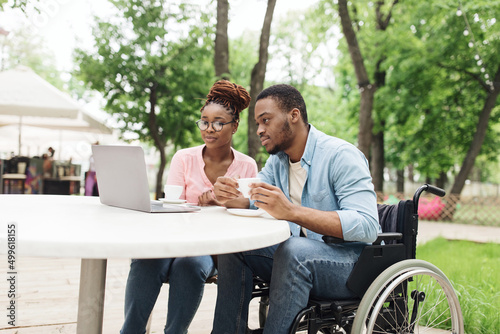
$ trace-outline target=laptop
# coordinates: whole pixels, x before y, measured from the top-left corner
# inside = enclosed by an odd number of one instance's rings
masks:
[[[155,201],[150,199],[149,186],[143,149],[139,146],[97,145],[93,145],[92,150],[95,167],[100,200],[102,204],[128,209],[152,213],[175,212],[185,212],[200,211],[199,207],[186,205],[164,204],[160,201]]]

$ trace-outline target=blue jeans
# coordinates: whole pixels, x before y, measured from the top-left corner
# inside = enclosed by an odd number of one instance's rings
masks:
[[[353,296],[346,286],[347,279],[365,244],[361,243],[335,244],[326,244],[322,242],[300,237],[292,237],[281,244],[262,249],[235,254],[219,255],[218,260],[218,293],[212,334],[243,334],[247,331],[248,311],[253,285],[253,275],[257,275],[263,279],[270,282],[270,303],[268,316],[264,330],[264,334],[284,334],[288,333],[295,317],[307,304],[310,295],[317,298],[334,299],[345,299]]]
[[[216,273],[213,261],[210,256],[197,257],[152,259],[136,259],[132,260],[126,287],[125,300],[125,320],[120,334],[145,334],[147,322],[158,296],[163,283],[168,280],[169,284],[168,314],[164,334],[185,334],[198,308],[202,298],[206,279]]]

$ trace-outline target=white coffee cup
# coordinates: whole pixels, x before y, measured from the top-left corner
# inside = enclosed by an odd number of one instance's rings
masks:
[[[18,174],[25,174],[26,170],[26,166],[27,166],[26,162],[18,162],[17,166],[18,172]]]
[[[181,195],[183,190],[183,186],[175,185],[165,185],[164,188],[165,198],[168,200],[178,200]]]
[[[249,184],[254,183],[260,182],[262,181],[258,178],[242,178],[237,180],[239,186],[238,190],[242,193],[244,197],[249,198],[250,196],[249,192],[250,190]]]

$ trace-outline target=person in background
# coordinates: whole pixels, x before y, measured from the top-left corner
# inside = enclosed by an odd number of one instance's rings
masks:
[[[97,181],[95,167],[94,159],[92,155],[91,155],[89,159],[89,169],[85,176],[85,190],[84,195],[87,196],[99,196]],[[99,145],[98,141],[93,144],[94,145]]]
[[[51,147],[49,147],[48,150],[49,154],[49,158],[54,159],[55,150]]]
[[[356,147],[340,139],[326,135],[309,123],[305,103],[299,91],[290,85],[275,85],[264,90],[258,95],[255,110],[256,132],[267,152],[271,154],[259,175],[262,181],[250,185],[250,200],[240,207],[261,208],[278,220],[288,220],[292,237],[280,244],[261,249],[234,254],[218,255],[218,293],[212,334],[235,333],[245,334],[247,328],[249,304],[252,292],[254,275],[270,283],[269,310],[263,333],[268,334],[288,334],[295,316],[306,306],[310,296],[322,299],[345,299],[353,296],[346,286],[347,279],[363,248],[375,240],[380,229],[378,222],[377,202],[366,158]],[[234,205],[230,201],[240,196],[236,180],[226,176],[218,178],[214,189],[217,200],[229,207]],[[331,236],[351,242],[347,243],[330,244],[324,243],[321,236]]]
[[[201,110],[201,119],[196,122],[205,145],[179,150],[172,159],[166,184],[181,185],[184,189],[180,198],[199,205],[219,205],[213,194],[213,185],[219,176],[236,177],[255,177],[257,173],[257,165],[253,159],[231,148],[232,135],[237,131],[241,112],[248,107],[250,100],[248,92],[241,86],[225,80],[221,80],[214,83]],[[164,334],[186,334],[200,303],[207,278],[217,273],[213,259],[210,255],[196,257],[153,259],[136,259],[132,260],[126,288],[125,303],[125,320],[121,330],[121,334],[141,334],[145,332],[146,325],[163,283],[169,281],[168,312]],[[234,205],[245,202],[244,197],[234,199]]]
[[[48,153],[44,153],[42,156],[43,162],[43,174],[44,178],[49,178],[53,176],[53,165],[55,150],[51,147],[48,148]]]

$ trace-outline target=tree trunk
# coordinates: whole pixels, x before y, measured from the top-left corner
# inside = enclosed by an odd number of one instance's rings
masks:
[[[155,81],[150,88],[150,98],[149,100],[151,108],[149,113],[148,124],[149,129],[155,145],[160,154],[160,164],[157,175],[156,179],[155,194],[155,199],[161,198],[163,189],[162,190],[163,181],[162,179],[166,164],[165,141],[158,132],[158,127],[156,119],[156,115],[155,110],[157,102],[157,87],[158,85]]]
[[[410,164],[407,166],[408,170],[408,179],[411,183],[415,183],[415,179],[414,166],[413,164]]]
[[[404,174],[404,169],[398,169],[397,172],[397,177],[396,186],[397,184],[396,192],[404,195],[404,190],[405,192],[404,185],[405,181]]]
[[[376,133],[372,133],[371,158],[370,163],[375,191],[383,192],[384,184],[384,177],[383,177],[385,165],[384,133],[386,121],[379,115],[380,123],[377,128],[381,129]],[[385,81],[386,73],[384,70],[381,70],[381,65],[386,56],[382,56],[377,62],[374,75],[376,87],[381,87],[385,85]]]
[[[460,194],[463,189],[465,182],[473,167],[476,159],[480,152],[480,150],[485,138],[491,113],[496,104],[496,102],[500,93],[500,64],[493,80],[493,89],[489,90],[482,110],[480,114],[477,126],[471,144],[462,164],[461,168],[451,188],[450,193],[457,200],[447,202],[444,212],[448,212],[448,217],[453,217],[456,208],[456,204],[460,198]]]
[[[376,88],[374,84],[370,83],[364,62],[359,46],[355,32],[353,28],[347,5],[347,0],[339,0],[338,3],[339,15],[341,20],[342,30],[347,42],[349,51],[354,67],[359,89],[361,96],[359,122],[358,147],[369,160],[370,153],[369,155],[372,136],[372,131],[373,125],[372,114],[374,95]]]
[[[483,144],[487,129],[490,116],[492,111],[496,104],[496,102],[500,92],[500,65],[494,79],[494,89],[488,93],[487,97],[482,109],[474,136],[458,175],[451,189],[451,194],[459,195],[463,189],[466,180],[475,162],[476,157],[479,155],[482,144]]]
[[[384,132],[383,130],[373,135],[372,150],[371,164],[371,168],[372,179],[376,192],[383,192],[384,176],[384,169],[385,165],[384,158]]]
[[[228,0],[217,0],[217,18],[214,56],[214,60],[215,72],[216,77],[229,80],[229,63],[228,30],[228,13],[229,7]]]
[[[436,186],[442,189],[445,189],[446,181],[447,181],[447,177],[446,172],[441,172],[438,179],[436,179]]]
[[[259,53],[259,59],[252,71],[251,76],[250,93],[251,99],[248,116],[248,154],[257,161],[259,169],[262,167],[262,162],[258,154],[261,148],[261,143],[259,138],[256,133],[257,127],[255,123],[254,114],[256,99],[257,96],[263,89],[265,78],[266,68],[268,60],[268,50],[271,26],[276,0],[268,0],[267,8],[260,38]]]

